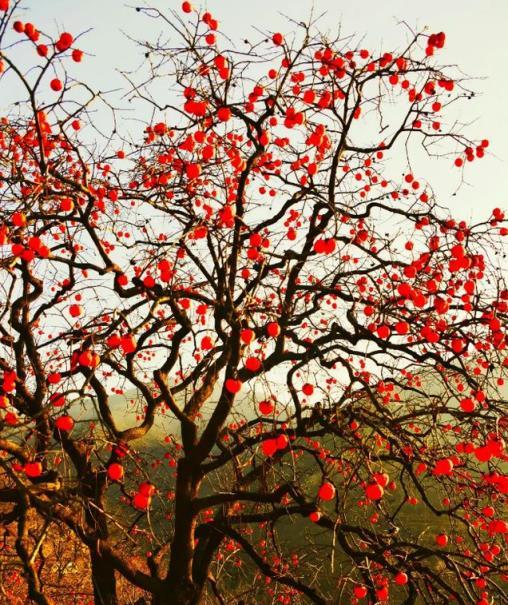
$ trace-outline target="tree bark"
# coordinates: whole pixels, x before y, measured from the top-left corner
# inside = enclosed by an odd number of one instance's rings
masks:
[[[195,582],[193,571],[193,563],[195,552],[195,535],[196,517],[193,507],[193,501],[198,491],[201,478],[187,459],[183,458],[178,461],[175,495],[175,530],[172,542],[167,582],[167,590],[154,601],[154,605],[199,605],[202,599],[203,586]]]
[[[167,592],[154,598],[153,605],[200,605],[202,601],[203,591],[193,585],[187,585],[181,584],[175,587],[168,587]]]
[[[114,568],[109,561],[105,559],[95,550],[91,548],[90,553],[92,576],[94,595],[94,601],[95,605],[120,605],[117,599],[116,582]]]

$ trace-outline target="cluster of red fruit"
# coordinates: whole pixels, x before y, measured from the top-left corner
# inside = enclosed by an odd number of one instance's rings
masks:
[[[379,578],[379,584],[376,588],[375,592],[377,601],[382,602],[387,602],[389,598],[388,581],[384,578]],[[354,596],[358,599],[364,599],[368,593],[368,589],[366,586],[358,584],[353,589]],[[399,572],[394,576],[393,580],[396,585],[402,586],[407,584],[409,580],[408,575],[404,572]]]
[[[426,56],[433,56],[435,49],[442,49],[444,46],[446,40],[446,36],[444,32],[440,32],[438,33],[432,34],[428,37],[426,51]]]
[[[95,352],[89,349],[87,349],[83,351],[76,351],[72,354],[71,359],[71,368],[75,369],[74,368],[78,365],[85,367],[92,368],[97,368],[100,362],[100,356]]]
[[[107,339],[107,344],[109,348],[114,349],[120,348],[124,355],[132,354],[136,351],[137,347],[137,343],[135,338],[132,334],[128,334],[121,336],[114,334]]]
[[[31,262],[36,258],[48,258],[50,254],[50,250],[47,246],[43,245],[39,237],[29,237],[25,245],[18,243],[13,244],[11,248],[13,255],[27,262]]]
[[[263,441],[261,446],[263,453],[266,457],[270,457],[274,456],[277,451],[286,449],[289,443],[289,438],[285,435],[281,435],[276,438],[270,438]]]
[[[366,486],[364,490],[366,496],[369,500],[376,501],[381,499],[384,495],[384,489],[388,486],[390,479],[388,474],[384,473],[374,473],[372,477],[373,480],[368,484]],[[394,489],[396,484],[390,484],[389,488],[390,487]]]
[[[484,157],[485,153],[485,149],[489,146],[489,141],[485,138],[474,150],[473,147],[466,147],[464,151],[466,161],[471,162],[476,158],[480,159]],[[454,160],[454,165],[459,168],[463,166],[464,162],[464,158],[458,157]]]
[[[4,371],[2,384],[1,385],[2,391],[5,393],[11,393],[15,390],[16,386],[16,382],[18,379],[16,372],[12,371]]]
[[[34,43],[38,42],[40,37],[40,33],[32,23],[24,23],[16,20],[13,24],[13,28],[17,33],[24,34]],[[55,54],[59,54],[65,52],[71,48],[75,38],[68,32],[63,32],[54,44],[54,50]],[[53,78],[50,82],[50,88],[55,92],[60,92],[63,88],[63,82],[58,78]],[[47,57],[49,52],[49,45],[41,43],[37,45],[36,50],[39,56],[43,57]],[[72,50],[72,59],[76,62],[81,62],[83,57],[83,51],[76,48]]]
[[[336,247],[336,242],[334,238],[319,238],[314,244],[313,248],[316,253],[321,254],[331,254],[335,251]]]
[[[55,428],[62,432],[69,432],[75,427],[75,421],[70,415],[65,414],[58,417],[54,420],[54,424]],[[65,396],[59,392],[55,392],[50,397],[50,403],[55,407],[59,408],[65,405]],[[60,372],[52,372],[48,374],[48,384],[52,385],[56,385],[60,383],[62,378]]]
[[[150,506],[153,495],[155,495],[156,491],[155,486],[148,482],[144,482],[139,485],[138,490],[132,499],[132,505],[137,509],[143,511],[147,510]]]

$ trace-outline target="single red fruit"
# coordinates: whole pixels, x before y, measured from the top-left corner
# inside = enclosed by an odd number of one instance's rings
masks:
[[[434,475],[451,475],[454,468],[454,464],[452,460],[448,458],[446,458],[437,461],[434,467],[433,472]]]
[[[465,398],[460,401],[460,406],[461,410],[467,413],[471,413],[472,412],[476,409],[476,405],[475,401],[471,398]]]
[[[66,415],[58,417],[55,421],[55,425],[57,429],[64,432],[68,432],[72,430],[75,424],[73,418],[69,416]]]
[[[241,389],[242,385],[241,381],[236,379],[230,378],[228,378],[225,382],[225,387],[228,392],[232,394],[234,394],[238,393]]]
[[[379,485],[383,488],[387,486],[390,480],[389,475],[386,473],[374,473],[373,478],[378,485]]]
[[[389,595],[387,586],[383,586],[375,591],[376,593],[377,600],[384,602],[388,600]]]
[[[72,317],[78,317],[82,315],[83,313],[83,307],[80,305],[76,304],[72,304],[69,308],[69,312]]]
[[[314,391],[314,387],[312,384],[308,383],[307,383],[302,386],[302,391],[306,396],[310,396],[312,395]]]
[[[408,583],[408,578],[407,574],[403,572],[399,572],[394,578],[395,583],[398,585],[404,585]]]
[[[245,344],[249,344],[252,343],[255,337],[255,332],[251,329],[245,328],[247,329],[242,329],[240,333],[240,337],[241,341]]]
[[[74,204],[72,199],[70,198],[65,198],[60,201],[60,210],[63,212],[69,212],[73,210],[74,208]]]
[[[140,493],[136,493],[133,498],[132,501],[133,506],[137,509],[143,511],[147,510],[149,508],[151,501],[150,497]]]
[[[83,55],[83,51],[76,49],[75,48],[72,52],[72,57],[73,61],[78,63],[82,61]]]
[[[204,336],[201,341],[201,349],[204,350],[209,350],[213,348],[213,344],[212,339],[210,336]]]
[[[139,485],[138,489],[138,493],[139,493],[145,496],[150,497],[154,495],[156,491],[155,486],[149,482],[144,482]]]
[[[48,375],[47,379],[49,384],[57,384],[60,382],[61,378],[61,377],[60,373],[56,372],[55,372],[48,374]]]
[[[113,481],[121,481],[124,475],[124,470],[123,466],[117,463],[113,463],[109,465],[107,472],[109,479]]]
[[[227,107],[222,107],[218,109],[217,114],[219,121],[226,122],[230,120],[232,116],[232,114],[231,110]]]
[[[133,335],[126,335],[121,338],[120,347],[125,355],[134,353],[136,351],[137,345],[136,341]]]
[[[264,400],[259,403],[259,409],[262,415],[269,415],[273,412],[274,408],[274,405],[268,400]]]
[[[277,449],[280,450],[284,449],[288,446],[289,442],[288,436],[284,435],[280,435],[276,440]]]
[[[323,500],[328,501],[333,499],[335,495],[336,491],[334,485],[329,482],[324,482],[320,487],[318,491],[318,497]]]
[[[277,445],[277,440],[275,439],[267,439],[262,442],[262,450],[265,456],[270,457],[274,455],[278,448]]]
[[[377,335],[382,339],[388,339],[390,335],[391,331],[388,325],[382,325],[377,328]]]
[[[280,327],[278,323],[276,322],[269,322],[266,326],[266,331],[269,337],[276,338],[280,333]]]
[[[368,591],[366,587],[358,585],[354,587],[353,592],[356,598],[361,599],[362,599],[366,596]]]
[[[245,366],[248,370],[254,372],[258,371],[261,367],[262,363],[261,362],[258,358],[254,357],[250,357],[246,359]]]
[[[30,462],[25,464],[24,469],[25,473],[27,477],[34,478],[39,477],[42,473],[43,467],[42,469],[42,464],[39,462]]]
[[[284,38],[282,34],[280,33],[275,33],[272,38],[273,43],[277,46],[281,46],[284,42]]]
[[[57,79],[59,78],[55,78],[51,80],[50,85],[51,89],[56,92],[58,92],[62,90],[63,86],[61,80]]]
[[[63,407],[65,404],[65,396],[60,393],[54,393],[50,398],[50,402],[53,406],[58,407]]]
[[[400,335],[404,335],[408,333],[410,328],[409,323],[405,321],[400,321],[395,325],[395,328],[396,332]]]
[[[366,496],[371,500],[375,501],[380,499],[384,496],[384,491],[383,487],[376,482],[368,485],[365,490]]]
[[[436,536],[435,540],[437,545],[441,547],[445,547],[448,543],[448,536],[445,534],[440,534]]]
[[[186,166],[186,174],[188,178],[192,180],[197,178],[201,175],[202,169],[200,164],[191,163]]]

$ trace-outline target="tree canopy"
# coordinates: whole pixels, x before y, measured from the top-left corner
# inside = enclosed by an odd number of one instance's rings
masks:
[[[138,8],[140,23],[155,19],[162,31],[158,39],[139,43],[146,60],[139,70],[125,74],[125,95],[139,108],[135,124],[79,73],[91,50],[77,32],[40,31],[16,1],[0,0],[0,87],[19,96],[0,120],[0,449],[1,586],[7,602],[182,605],[233,604],[454,603],[480,605],[507,603],[507,402],[501,391],[508,368],[507,337],[508,290],[501,270],[507,224],[502,208],[489,208],[476,223],[441,204],[429,181],[437,161],[458,182],[488,154],[489,140],[458,121],[457,110],[474,95],[459,68],[439,64],[446,33],[409,32],[406,46],[381,52],[363,47],[358,36],[324,35],[319,22],[289,23],[289,33],[269,31],[235,43],[221,32],[215,16],[184,1],[179,10]],[[97,107],[111,116],[110,135],[98,132]],[[29,67],[19,60],[21,50],[32,57]]]

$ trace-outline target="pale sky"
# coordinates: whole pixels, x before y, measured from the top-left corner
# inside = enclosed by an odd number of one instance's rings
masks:
[[[407,29],[398,22],[403,21],[416,30],[429,26],[429,33],[443,31],[447,33],[447,44],[440,57],[444,63],[458,63],[466,74],[480,78],[473,85],[482,94],[467,104],[460,119],[472,122],[469,132],[474,139],[488,138],[491,142],[489,156],[469,168],[466,174],[467,182],[455,197],[450,197],[459,182],[459,174],[452,170],[448,161],[432,162],[429,180],[438,186],[442,195],[441,204],[451,207],[459,218],[478,218],[488,213],[495,205],[508,210],[505,186],[508,155],[508,122],[506,117],[508,93],[508,46],[507,42],[508,0],[369,0],[346,2],[335,0],[210,0],[200,5],[211,11],[221,23],[221,29],[241,46],[242,39],[260,36],[254,30],[290,32],[291,26],[283,15],[287,15],[297,20],[307,20],[312,7],[315,15],[327,11],[321,22],[322,29],[335,31],[340,23],[343,33],[364,35],[365,48],[391,50],[403,45],[407,38]],[[95,55],[84,60],[75,76],[94,84],[96,88],[110,89],[122,85],[122,80],[115,70],[133,68],[139,61],[139,50],[122,32],[139,39],[150,37],[150,32],[161,31],[153,22],[135,11],[133,7],[144,5],[144,0],[25,0],[26,14],[19,15],[22,20],[29,20],[48,33],[66,30],[74,34],[92,29],[80,42],[80,48]],[[180,9],[181,0],[154,0],[145,3],[163,10]]]

